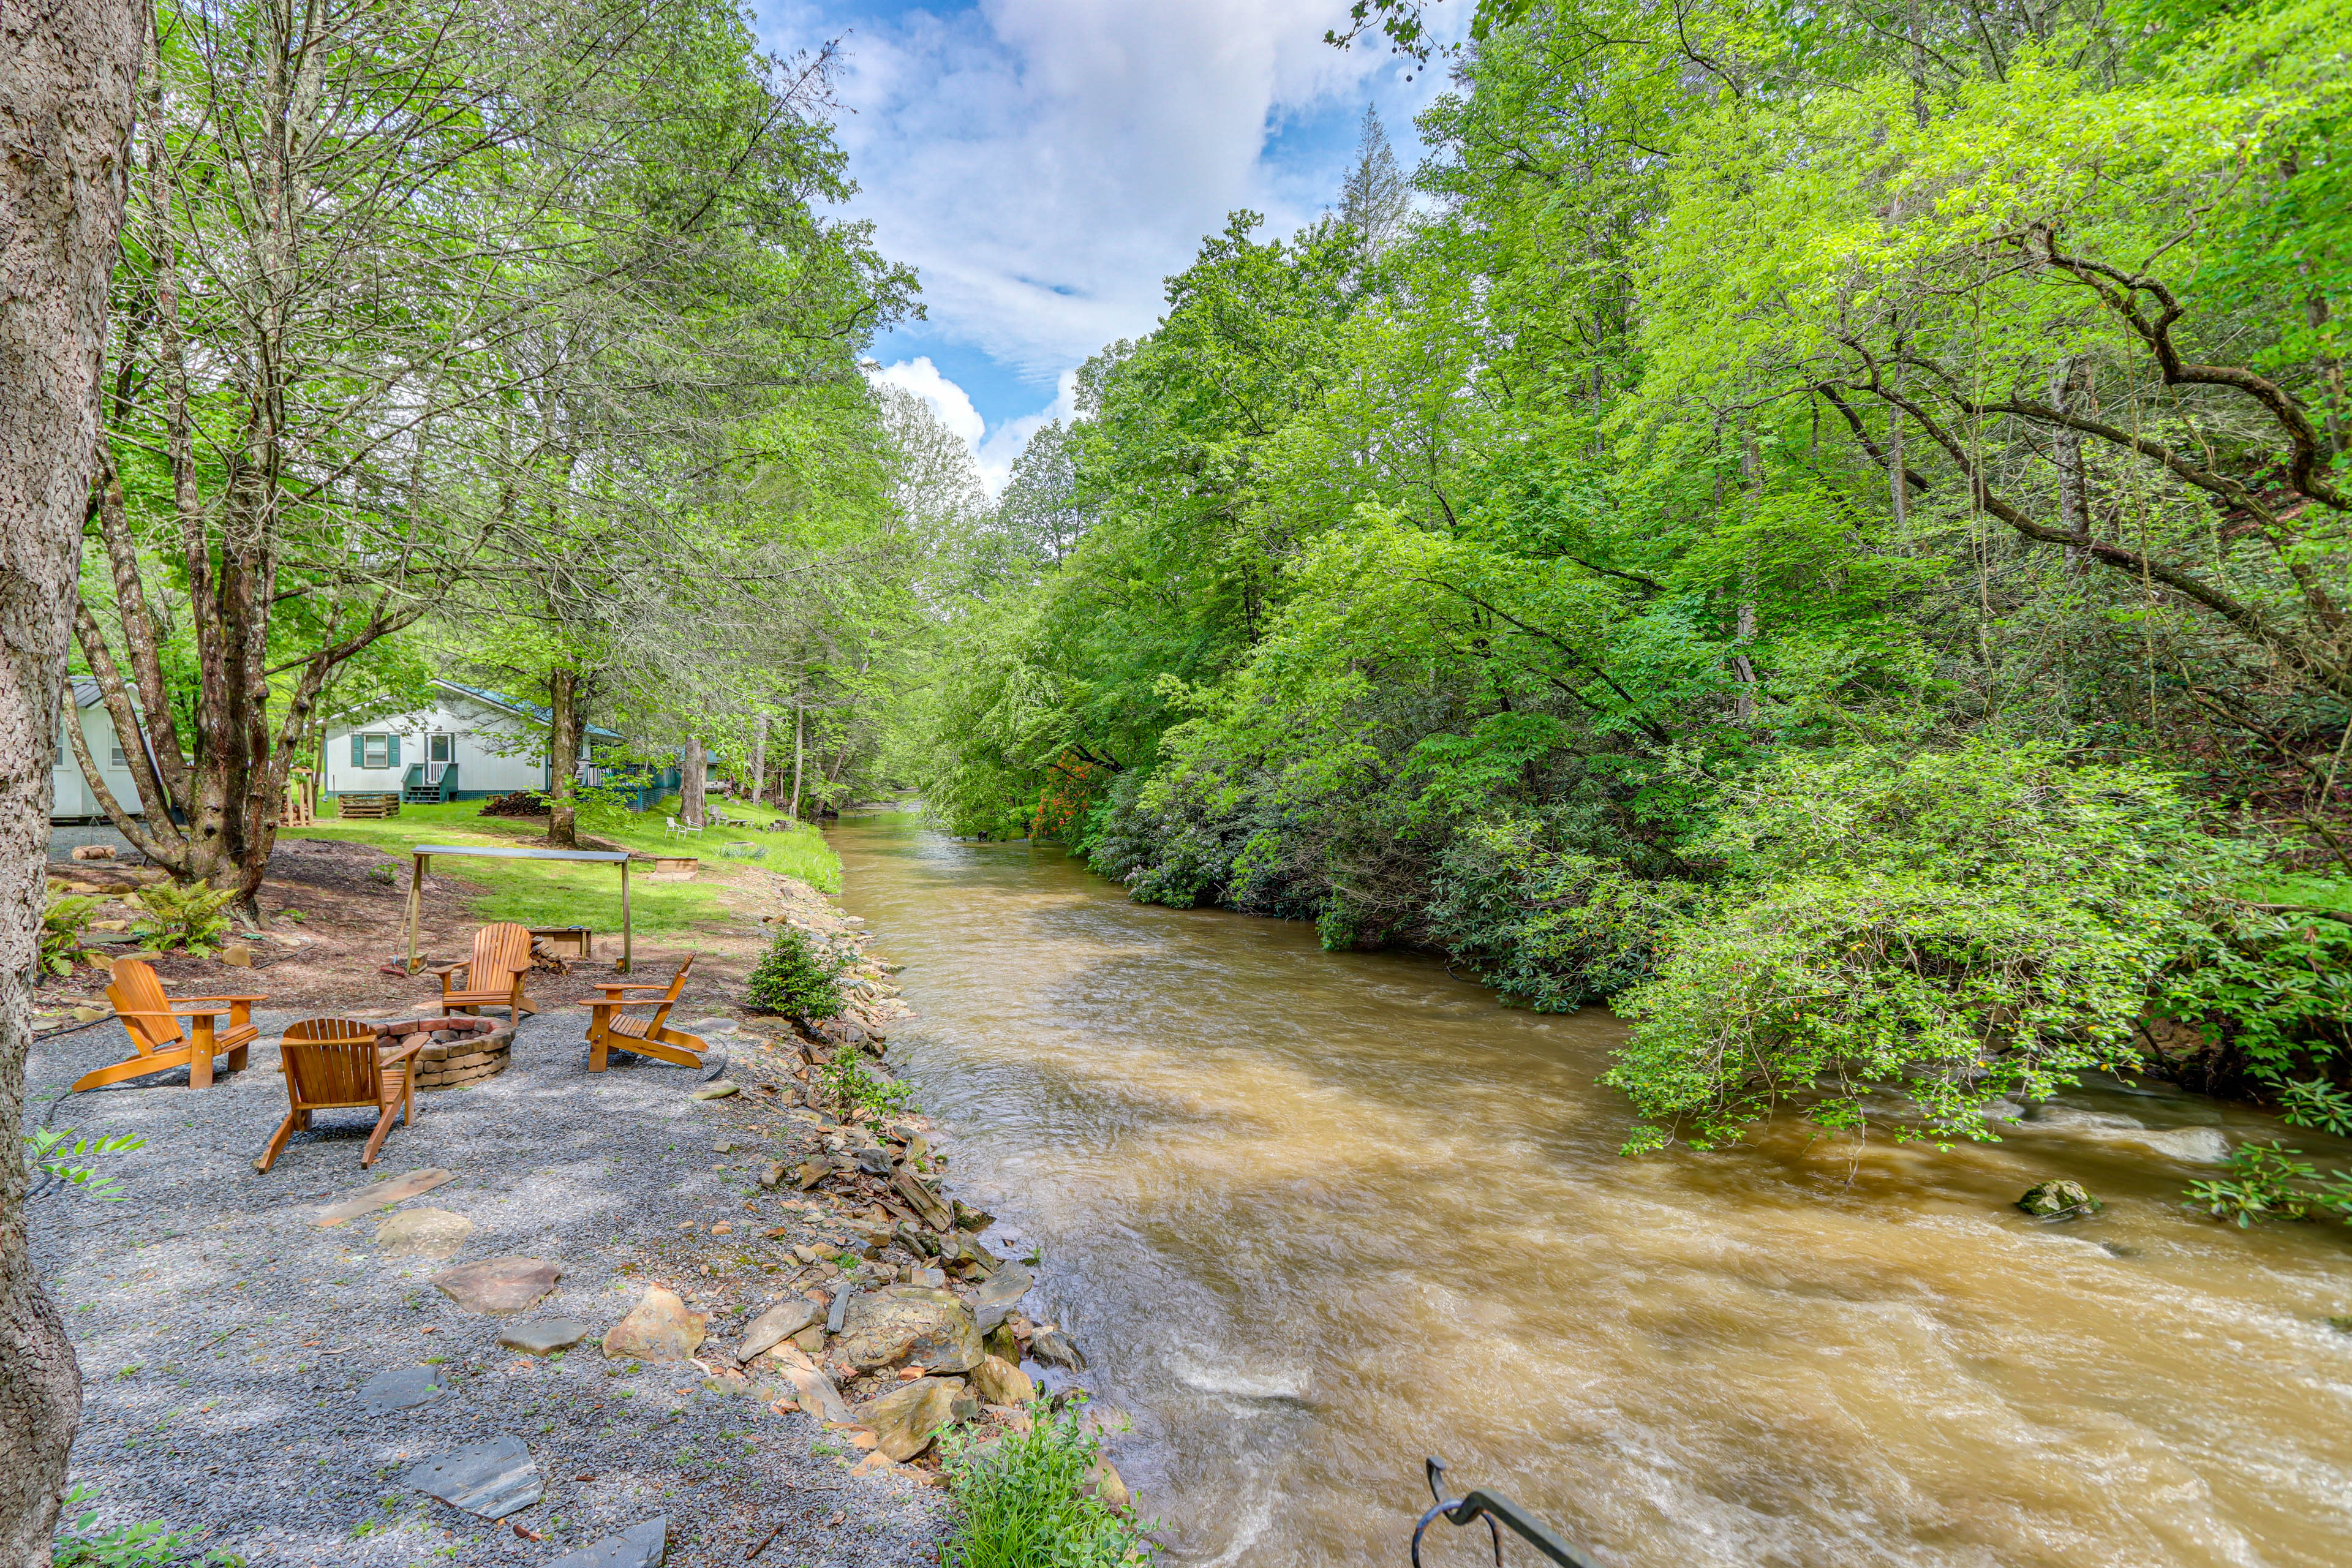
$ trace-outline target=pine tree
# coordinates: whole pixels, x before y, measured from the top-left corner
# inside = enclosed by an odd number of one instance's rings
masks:
[[[1361,124],[1354,168],[1342,188],[1340,208],[1341,220],[1363,236],[1369,251],[1377,256],[1402,236],[1410,208],[1409,187],[1376,110],[1368,104]]]

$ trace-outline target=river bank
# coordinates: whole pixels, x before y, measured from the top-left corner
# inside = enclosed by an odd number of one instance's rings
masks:
[[[958,1180],[1043,1247],[1036,1302],[1095,1356],[1088,1380],[1137,1422],[1116,1458],[1184,1561],[1277,1567],[1394,1557],[1424,1500],[1422,1457],[1444,1457],[1458,1484],[1496,1486],[1621,1564],[1795,1563],[2326,1564],[2352,1557],[2352,1342],[2327,1321],[2352,1308],[2344,1233],[2314,1224],[2237,1231],[2180,1205],[2213,1147],[2284,1135],[2259,1112],[2104,1082],[2064,1095],[1999,1143],[1957,1149],[1816,1142],[1787,1124],[1717,1153],[1622,1160],[1623,1102],[1597,1081],[1623,1030],[1604,1014],[1531,1015],[1407,955],[1323,952],[1310,929],[1213,910],[1140,906],[1050,848],[950,841],[894,814],[846,820],[831,837],[846,867],[844,903],[885,935],[921,1017],[892,1042],[933,1116],[958,1132]],[[2041,1226],[2011,1206],[2028,1187],[2074,1178],[2108,1202],[2095,1219]],[[2352,1145],[2292,1130],[2310,1159],[2352,1167]]]
[[[874,1080],[905,1008],[862,923],[795,879],[736,874],[727,895],[739,952],[698,959],[692,1001],[675,1019],[713,1047],[702,1072],[616,1053],[607,1073],[585,1074],[575,992],[609,974],[609,960],[532,979],[541,1011],[515,1030],[506,1070],[455,1090],[421,1093],[415,1125],[394,1127],[374,1173],[358,1168],[366,1115],[322,1112],[265,1176],[249,1162],[285,1109],[273,1035],[297,1014],[265,1003],[250,1067],[199,1091],[179,1073],[57,1102],[78,1075],[128,1050],[111,1020],[37,1045],[27,1090],[34,1115],[87,1136],[137,1135],[146,1147],[103,1160],[124,1202],[50,1190],[34,1205],[35,1252],[82,1361],[86,1405],[70,1470],[100,1531],[149,1520],[257,1563],[540,1563],[615,1540],[639,1552],[655,1520],[671,1563],[740,1563],[755,1546],[786,1563],[892,1565],[935,1554],[950,1521],[928,1418],[965,1415],[977,1432],[1018,1429],[1028,1379],[1002,1358],[1060,1342],[1013,1311],[1024,1278],[1012,1244],[939,1186],[953,1156],[928,1121],[912,1113],[854,1113],[825,1088],[836,1060],[867,1063]],[[311,1011],[408,1016],[416,982],[372,975],[344,953],[366,936],[315,917],[236,988],[294,990]],[[744,1005],[751,956],[788,926],[836,956],[844,969],[844,1009],[803,1034]],[[445,1500],[418,1478],[436,1458],[499,1450],[520,1493]],[[463,925],[461,883],[427,900],[430,924]],[[637,978],[666,975],[679,952],[646,943]],[[901,1377],[911,1352],[938,1376]]]

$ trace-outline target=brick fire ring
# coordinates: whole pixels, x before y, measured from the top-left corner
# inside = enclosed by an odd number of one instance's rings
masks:
[[[446,1017],[425,1017],[390,1022],[372,1022],[379,1047],[402,1047],[419,1035],[426,1037],[424,1047],[415,1059],[415,1084],[421,1090],[442,1089],[486,1080],[505,1071],[511,1063],[510,1047],[517,1028],[513,1023],[488,1017],[457,1016]]]

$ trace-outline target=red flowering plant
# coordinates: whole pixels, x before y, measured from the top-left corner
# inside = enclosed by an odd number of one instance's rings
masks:
[[[1087,812],[1094,797],[1109,779],[1112,770],[1071,750],[1066,750],[1048,767],[1046,781],[1040,791],[1032,816],[1031,834],[1034,838],[1067,842],[1082,829]]]

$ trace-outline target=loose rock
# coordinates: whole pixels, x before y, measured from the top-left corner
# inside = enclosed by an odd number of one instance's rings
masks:
[[[546,1259],[511,1256],[491,1258],[444,1271],[434,1276],[433,1284],[464,1310],[488,1315],[503,1315],[524,1311],[553,1289],[562,1273],[561,1266]]]
[[[458,1252],[475,1227],[473,1220],[444,1209],[428,1207],[395,1214],[378,1226],[374,1236],[375,1248],[386,1257],[414,1256],[445,1260]]]
[[[554,1560],[547,1568],[652,1568],[662,1561],[666,1548],[667,1515],[645,1521]]]
[[[1015,1406],[1030,1403],[1037,1397],[1037,1389],[1033,1380],[1016,1365],[996,1354],[987,1354],[972,1370],[972,1381],[983,1398],[992,1405]]]
[[[1039,1362],[1049,1364],[1056,1364],[1074,1371],[1085,1369],[1084,1357],[1070,1342],[1057,1331],[1038,1332],[1033,1339],[1029,1347],[1031,1355]]]
[[[721,1080],[690,1091],[689,1099],[699,1101],[711,1101],[732,1096],[739,1092],[739,1086],[731,1081]]]
[[[966,1387],[961,1378],[926,1376],[913,1381],[881,1398],[857,1407],[856,1416],[858,1423],[876,1435],[878,1451],[903,1464],[930,1446],[938,1431],[952,1420],[955,1401]]]
[[[792,1297],[778,1302],[767,1309],[747,1327],[736,1352],[737,1360],[746,1363],[807,1328],[819,1316],[816,1307],[803,1298]]]
[[[380,1415],[429,1403],[448,1390],[438,1366],[391,1370],[380,1373],[369,1379],[360,1391],[367,1415]]]
[[[517,1436],[504,1436],[489,1443],[471,1445],[423,1462],[406,1473],[403,1483],[462,1509],[493,1518],[501,1518],[540,1501],[544,1494],[544,1482],[525,1445]]]
[[[313,1223],[321,1227],[333,1227],[414,1197],[454,1179],[453,1173],[436,1167],[413,1171],[388,1182],[376,1183],[352,1194],[319,1213]]]
[[[572,1347],[586,1337],[590,1331],[589,1325],[565,1319],[534,1320],[510,1326],[500,1332],[498,1342],[504,1347],[530,1354],[542,1355]]]
[[[1034,1279],[1030,1270],[1016,1262],[1003,1265],[978,1291],[974,1308],[979,1327],[983,1334],[996,1328],[1034,1284]]]
[[[601,1346],[607,1358],[661,1362],[688,1360],[704,1341],[707,1318],[688,1310],[679,1297],[663,1286],[649,1285],[636,1307],[604,1336]]]
[[[978,1365],[984,1354],[978,1328],[969,1310],[944,1293],[898,1286],[887,1294],[856,1296],[849,1301],[833,1351],[834,1360],[862,1370],[912,1359],[937,1372],[961,1373]]]

